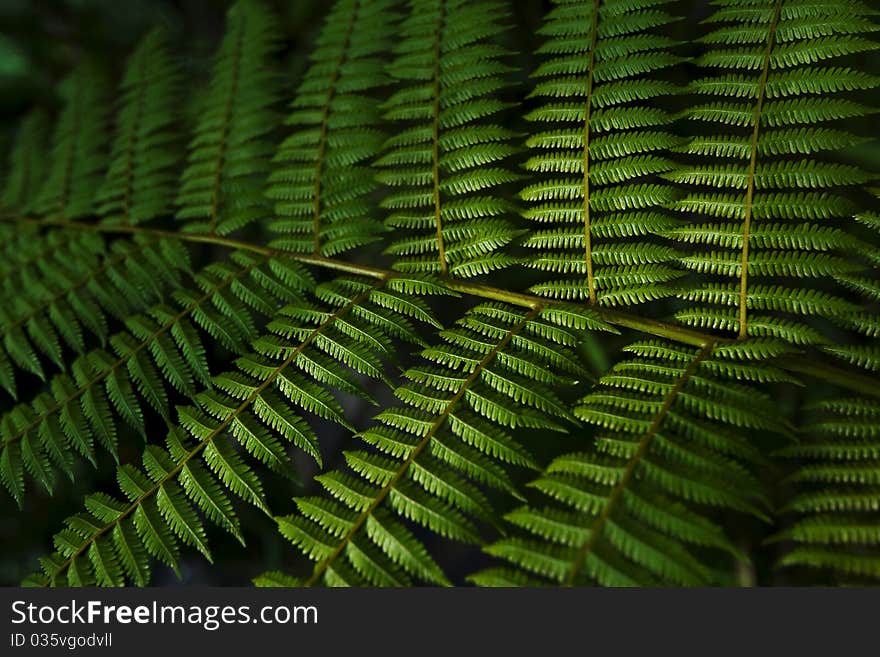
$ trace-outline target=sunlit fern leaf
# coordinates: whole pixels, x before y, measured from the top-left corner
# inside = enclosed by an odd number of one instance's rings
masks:
[[[38,197],[29,209],[38,215],[56,219],[70,220],[92,215],[94,208],[93,202],[107,166],[108,116],[110,104],[109,85],[105,75],[92,65],[84,63],[60,85],[59,92],[65,103],[54,127],[51,154],[46,178],[41,187]]]
[[[97,234],[80,231],[58,230],[39,235],[32,226],[24,225],[8,232],[2,248],[4,256],[0,269],[0,385],[15,397],[16,390],[14,369],[18,369],[45,378],[44,356],[60,370],[65,370],[64,346],[81,353],[88,347],[90,333],[102,342],[106,342],[109,318],[121,319],[148,308],[168,290],[179,286],[189,267],[187,251],[173,239],[140,236],[131,241],[115,241],[109,248]]]
[[[843,398],[818,403],[804,429],[805,438],[797,445],[785,449],[778,455],[794,464],[796,468],[786,481],[792,494],[780,510],[782,517],[789,520],[773,540],[780,543],[783,550],[778,567],[814,569],[832,579],[824,581],[842,584],[880,582],[880,530],[876,521],[880,505],[880,406],[875,399]]]
[[[48,392],[40,392],[30,404],[20,404],[0,417],[1,457],[11,475],[2,481],[20,504],[24,490],[22,471],[26,470],[44,487],[51,491],[57,469],[73,478],[75,456],[82,456],[95,464],[95,441],[116,457],[118,426],[123,422],[145,435],[143,402],[169,421],[169,389],[195,399],[198,390],[212,383],[202,331],[234,353],[241,353],[256,333],[256,316],[273,317],[278,307],[293,302],[315,286],[309,272],[292,261],[274,262],[247,252],[235,252],[228,262],[213,263],[194,276],[194,288],[179,288],[168,303],[155,305],[143,313],[125,316],[126,331],[109,337],[109,348],[93,350],[77,358],[70,366],[70,373],[52,377]]]
[[[675,167],[665,152],[679,141],[669,131],[670,116],[656,106],[658,97],[675,93],[675,87],[659,78],[662,70],[680,61],[671,51],[676,42],[658,33],[675,19],[657,8],[667,3],[652,1],[619,3],[596,0],[556,0],[539,33],[546,39],[537,52],[545,59],[532,76],[538,81],[531,95],[545,103],[527,115],[535,131],[526,142],[532,153],[524,167],[533,174],[520,196],[530,204],[526,214],[536,225],[523,244],[534,251],[523,262],[554,277],[531,288],[538,294],[559,299],[584,300],[605,305],[632,305],[670,294],[663,284],[681,275],[670,263],[676,251],[649,238],[676,225],[662,207],[672,199],[673,187],[655,176]]]
[[[397,388],[395,393],[404,405],[385,409],[376,416],[377,424],[360,434],[365,448],[345,452],[346,466],[317,476],[326,493],[323,497],[296,498],[299,513],[278,518],[279,530],[317,565],[308,584],[349,585],[402,585],[414,579],[436,584],[448,584],[449,580],[407,524],[418,524],[445,538],[470,543],[482,541],[476,522],[492,521],[493,511],[482,488],[496,489],[517,496],[509,471],[518,468],[536,468],[531,456],[511,435],[514,428],[563,430],[573,419],[556,394],[585,375],[574,350],[582,330],[607,328],[594,314],[565,309],[544,313],[541,308],[525,310],[499,304],[487,304],[471,309],[451,328],[440,333],[444,341],[421,352],[425,363],[404,373],[409,382]]]
[[[752,469],[762,459],[760,451],[742,432],[759,434],[785,430],[776,415],[771,399],[750,382],[766,380],[761,366],[745,367],[716,353],[713,343],[699,349],[654,340],[631,344],[624,350],[635,357],[616,364],[574,411],[577,416],[600,431],[581,452],[560,456],[531,484],[547,501],[546,506],[525,506],[510,513],[506,520],[521,533],[488,546],[487,552],[510,563],[514,569],[493,569],[471,577],[476,583],[490,585],[508,582],[550,582],[571,585],[705,585],[719,582],[720,575],[709,556],[727,552],[728,558],[746,559],[710,518],[712,509],[725,509],[766,518],[768,501]]]
[[[177,166],[179,159],[179,137],[175,129],[178,106],[179,72],[162,30],[157,28],[146,36],[129,59],[124,77],[120,86],[120,99],[115,121],[115,130],[109,167],[95,200],[97,214],[105,218],[106,222],[128,225],[138,224],[169,213],[177,183]]]
[[[375,241],[383,229],[378,220],[372,198],[378,187],[368,163],[379,152],[384,136],[380,129],[379,101],[374,97],[377,88],[387,85],[383,56],[389,48],[395,22],[392,0],[340,0],[334,4],[312,54],[310,67],[298,90],[286,123],[295,130],[278,148],[267,194],[275,203],[275,220],[270,227],[280,235],[271,243],[280,249],[331,256]]]
[[[500,24],[507,11],[497,2],[470,3],[463,0],[412,0],[409,4],[410,14],[400,28],[401,39],[395,48],[396,57],[388,71],[398,81],[397,90],[385,104],[385,118],[395,123],[395,135],[386,142],[385,153],[376,163],[383,168],[378,178],[392,188],[381,204],[392,212],[385,223],[399,233],[385,251],[396,257],[395,269],[413,272],[435,272],[468,278],[503,267],[512,261],[502,250],[517,234],[505,216],[512,210],[510,202],[498,196],[500,187],[517,179],[503,165],[511,151],[511,131],[493,122],[506,105],[499,97],[509,85],[504,79],[509,67],[502,62],[506,51],[495,42],[506,29]]]
[[[13,147],[8,155],[7,171],[0,199],[0,209],[24,211],[31,206],[44,179],[44,175],[47,165],[47,148],[49,121],[47,113],[43,109],[37,108],[29,112],[19,125]]]
[[[376,279],[342,278],[316,287],[313,300],[301,298],[284,307],[266,335],[254,343],[255,352],[237,360],[238,369],[212,378],[213,387],[196,395],[195,406],[177,407],[181,429],[170,432],[167,451],[151,444],[144,453],[145,474],[126,464],[119,469],[118,481],[129,503],[98,494],[86,499],[88,514],[73,516],[55,539],[56,552],[41,561],[44,572],[33,580],[56,585],[115,584],[127,581],[142,584],[148,581],[151,557],[178,570],[180,543],[194,547],[210,560],[203,522],[194,509],[241,540],[238,524],[226,490],[267,512],[262,483],[235,445],[240,446],[257,461],[277,469],[289,468],[285,445],[292,443],[320,462],[319,440],[306,418],[316,417],[349,427],[340,405],[329,390],[361,394],[358,375],[380,378],[384,360],[389,360],[393,338],[418,342],[412,322],[434,321],[421,302],[408,296],[415,287],[424,289],[428,283],[404,277]],[[107,575],[90,559],[86,563],[81,557],[103,546],[108,562],[120,564]],[[126,546],[106,542],[105,535],[133,522]],[[0,480],[15,489],[21,473],[5,467],[6,451],[0,461]]]
[[[691,246],[691,253],[679,261],[694,277],[678,294],[691,304],[678,318],[691,325],[737,332],[741,336],[769,336],[803,344],[826,341],[802,319],[811,316],[835,317],[854,313],[858,308],[827,281],[853,273],[853,260],[846,256],[854,242],[846,221],[853,209],[843,190],[866,181],[866,175],[855,167],[829,162],[825,154],[856,144],[861,140],[830,124],[834,118],[864,116],[871,110],[846,98],[849,92],[878,87],[879,78],[836,64],[832,58],[876,49],[876,43],[865,37],[879,28],[867,18],[870,12],[857,2],[807,2],[724,2],[714,21],[724,24],[704,38],[708,50],[699,60],[705,76],[691,84],[691,92],[708,99],[686,110],[685,118],[709,127],[682,149],[689,161],[666,176],[686,186],[687,194],[673,205],[693,222],[667,232],[671,238]]]
[[[229,10],[224,38],[216,55],[211,83],[203,100],[204,111],[199,114],[194,134],[190,142],[187,165],[182,175],[177,198],[177,218],[187,222],[184,230],[225,235],[268,216],[269,208],[263,194],[263,186],[271,158],[271,137],[277,122],[275,106],[279,78],[272,57],[278,48],[277,19],[256,0],[241,0]]]

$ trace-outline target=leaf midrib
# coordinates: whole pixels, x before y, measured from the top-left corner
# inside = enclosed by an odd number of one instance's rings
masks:
[[[758,95],[753,114],[753,129],[750,144],[750,155],[747,173],[747,181],[742,238],[740,288],[738,313],[739,317],[739,339],[744,341],[748,336],[747,318],[749,245],[755,185],[755,176],[757,164],[758,145],[763,106],[766,94],[766,88],[771,58],[783,0],[776,0],[773,17],[769,26],[766,48],[764,52],[761,76],[759,80]]]
[[[691,361],[665,397],[661,406],[647,430],[640,438],[637,450],[629,460],[619,480],[613,488],[601,513],[589,527],[590,533],[589,538],[582,544],[573,561],[571,569],[563,582],[563,586],[572,586],[587,560],[617,504],[639,465],[647,454],[652,442],[665,418],[670,412],[677,398],[694,375],[702,362],[711,355],[716,344],[709,342]]]

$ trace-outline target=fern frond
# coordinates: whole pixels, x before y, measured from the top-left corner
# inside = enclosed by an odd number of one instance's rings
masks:
[[[0,199],[0,207],[9,210],[25,211],[31,206],[43,182],[47,161],[47,145],[49,125],[49,117],[43,109],[35,108],[19,124],[14,144],[8,156],[8,171]]]
[[[679,296],[691,301],[708,301],[727,317],[722,328],[737,332],[740,337],[765,335],[763,310],[769,309],[789,328],[776,335],[797,342],[821,343],[826,340],[807,327],[805,316],[835,317],[853,312],[844,290],[828,286],[827,281],[853,274],[852,253],[859,245],[843,222],[854,210],[842,190],[866,182],[867,175],[855,167],[823,161],[828,153],[860,142],[855,136],[826,124],[838,118],[864,116],[870,110],[846,98],[848,92],[876,88],[880,79],[858,70],[825,61],[877,48],[876,43],[862,36],[878,30],[864,6],[848,2],[815,2],[806,7],[775,0],[719,8],[714,21],[723,24],[704,39],[710,49],[699,61],[709,76],[692,84],[692,91],[711,100],[685,111],[685,118],[706,124],[706,131],[682,150],[696,157],[665,177],[686,187],[688,193],[672,205],[691,219],[693,226],[670,230],[667,235],[678,242],[709,245],[715,248],[686,256],[679,262],[707,289],[724,290],[724,294],[693,294],[690,283]],[[695,326],[708,310],[703,305],[678,317]],[[803,304],[803,295],[816,295],[822,303]]]
[[[84,64],[61,84],[59,91],[65,103],[54,130],[49,168],[38,197],[29,209],[40,216],[70,220],[92,215],[94,211],[93,202],[107,166],[107,149],[109,90],[105,76],[93,66]]]
[[[40,235],[25,226],[10,234],[4,242],[3,251],[7,257],[1,266],[0,305],[0,384],[15,398],[16,390],[14,369],[20,369],[45,379],[45,368],[40,356],[46,356],[60,370],[66,369],[62,350],[65,345],[82,354],[86,350],[88,332],[106,342],[109,318],[122,319],[149,308],[169,289],[179,287],[189,267],[189,258],[185,249],[174,240],[152,237],[137,237],[132,241],[117,241],[108,247],[100,237],[92,233],[60,230]]]
[[[175,126],[178,98],[179,71],[170,51],[163,30],[156,28],[145,37],[130,58],[120,88],[121,99],[116,118],[116,127],[109,167],[95,198],[96,212],[109,223],[133,225],[169,214],[176,186],[179,140]]]
[[[512,153],[510,131],[492,122],[507,105],[496,96],[509,86],[504,77],[509,68],[502,61],[506,51],[495,43],[505,29],[501,23],[506,11],[496,2],[469,3],[463,0],[411,0],[410,14],[400,28],[401,39],[395,49],[396,57],[388,71],[398,82],[397,90],[385,104],[385,118],[395,123],[397,133],[385,143],[385,154],[375,163],[383,169],[378,178],[392,189],[381,204],[391,212],[386,221],[388,227],[404,234],[391,242],[386,252],[395,256],[395,268],[402,271],[449,274],[465,279],[509,265],[512,259],[500,252],[517,234],[504,216],[512,210],[510,203],[497,196],[499,187],[517,178],[503,166],[505,158]]]
[[[533,74],[538,81],[532,95],[546,103],[526,116],[541,130],[526,141],[533,154],[524,168],[541,176],[521,192],[521,197],[531,205],[524,215],[540,225],[523,243],[535,252],[524,262],[528,266],[562,277],[532,287],[533,292],[558,299],[581,300],[608,305],[632,305],[669,295],[665,283],[681,275],[669,263],[676,253],[666,247],[659,258],[646,256],[654,247],[647,237],[670,229],[675,223],[661,208],[673,198],[671,186],[655,178],[674,166],[665,152],[678,142],[668,130],[671,117],[647,102],[676,91],[670,84],[656,80],[658,72],[680,61],[670,50],[674,43],[655,32],[675,19],[654,8],[658,2],[604,3],[597,1],[557,0],[540,31],[547,39],[538,52],[550,55]]]
[[[206,109],[200,116],[190,143],[187,164],[182,175],[177,197],[177,218],[186,222],[184,230],[196,232],[225,235],[268,216],[270,211],[263,195],[263,183],[268,172],[271,153],[271,136],[278,120],[273,107],[277,98],[278,76],[271,57],[278,48],[277,19],[256,0],[240,0],[228,10],[225,36],[215,57],[213,75],[205,98],[201,100]]]
[[[771,400],[749,383],[766,379],[760,368],[739,369],[736,358],[726,358],[712,342],[699,350],[669,343],[652,341],[632,344],[625,349],[636,357],[619,363],[600,379],[598,387],[581,401],[575,412],[580,419],[600,430],[593,447],[556,458],[532,485],[550,502],[547,507],[525,506],[506,516],[521,535],[503,539],[487,548],[489,553],[512,564],[515,570],[495,569],[471,577],[474,582],[487,585],[537,579],[566,584],[637,585],[705,585],[718,582],[719,574],[706,557],[727,552],[728,558],[746,559],[717,524],[707,518],[709,508],[722,508],[766,519],[767,500],[749,467],[761,462],[760,452],[742,435],[742,431],[770,432],[786,430],[776,416]]]
[[[778,562],[779,567],[812,569],[829,575],[838,583],[877,582],[880,578],[880,533],[876,520],[880,505],[880,408],[875,400],[848,398],[823,401],[816,405],[813,419],[804,429],[805,439],[798,445],[786,448],[778,455],[797,464],[794,473],[786,480],[794,492],[779,512],[791,522],[771,539],[782,543],[784,550]]]
[[[49,392],[40,392],[31,403],[17,406],[0,418],[2,454],[11,472],[22,474],[24,467],[48,490],[53,489],[55,468],[73,478],[74,453],[84,457],[94,464],[94,438],[116,458],[118,426],[121,420],[145,435],[144,415],[141,400],[168,419],[168,387],[193,398],[199,385],[211,385],[205,347],[197,327],[235,353],[240,353],[256,333],[255,313],[273,316],[278,306],[289,301],[315,285],[305,268],[290,262],[271,262],[248,253],[234,253],[229,263],[213,263],[194,276],[194,289],[181,288],[174,292],[173,304],[158,304],[145,313],[125,317],[126,331],[109,337],[110,351],[98,348],[74,360],[68,373],[51,378]],[[24,492],[22,476],[8,478],[9,490],[20,504]]]
[[[404,295],[418,281],[384,278],[373,281],[344,277],[315,288],[316,303],[302,299],[285,307],[270,327],[269,334],[254,342],[255,352],[237,360],[238,369],[212,378],[213,387],[196,395],[195,406],[178,407],[181,430],[172,430],[168,437],[168,451],[149,445],[144,454],[144,473],[126,464],[119,469],[118,482],[129,503],[100,494],[86,499],[88,514],[73,516],[55,539],[56,552],[41,561],[44,573],[35,579],[53,585],[113,585],[126,581],[147,582],[151,556],[177,570],[180,542],[194,547],[210,560],[203,523],[196,510],[240,539],[237,522],[226,489],[268,513],[260,479],[235,448],[237,444],[263,464],[282,469],[288,464],[283,444],[291,442],[321,463],[317,437],[304,416],[314,416],[349,427],[340,406],[329,390],[360,391],[356,376],[381,377],[381,360],[389,358],[391,339],[413,336],[413,321],[432,320],[421,304]],[[104,549],[108,561],[123,565],[106,573],[91,558],[91,552]],[[125,546],[107,539],[129,527]],[[4,473],[6,457],[0,457],[0,473]]]
[[[594,314],[572,311],[566,316],[545,312],[539,307],[526,311],[499,304],[484,304],[466,312],[454,328],[440,332],[444,342],[421,352],[426,363],[404,373],[409,381],[394,392],[404,405],[383,410],[374,418],[379,422],[359,435],[369,448],[345,452],[347,467],[317,476],[327,495],[323,497],[297,498],[298,514],[278,518],[279,530],[317,565],[308,582],[332,585],[399,585],[415,579],[435,584],[449,584],[448,579],[407,524],[418,524],[445,538],[473,543],[482,541],[474,521],[491,521],[493,513],[481,486],[519,496],[507,471],[513,467],[536,468],[532,458],[510,433],[518,428],[562,430],[573,418],[555,393],[585,375],[572,348],[578,343],[577,331],[607,328]]]
[[[392,1],[338,0],[328,16],[316,48],[311,55],[311,65],[291,107],[292,111],[285,122],[296,130],[278,148],[267,194],[275,203],[275,220],[270,227],[280,235],[272,243],[275,247],[296,252],[332,256],[375,241],[382,230],[370,198],[379,187],[367,162],[379,152],[384,136],[380,129],[379,101],[374,97],[376,89],[388,83],[382,56],[389,47],[395,20]]]

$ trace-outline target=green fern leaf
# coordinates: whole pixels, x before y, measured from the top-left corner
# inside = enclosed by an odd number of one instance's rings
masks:
[[[184,230],[225,235],[266,217],[270,213],[263,195],[263,181],[269,169],[270,137],[277,122],[273,107],[276,101],[277,74],[272,63],[272,56],[278,45],[275,17],[254,0],[242,0],[229,9],[225,36],[216,55],[212,80],[203,102],[208,109],[200,117],[190,144],[187,165],[182,175],[177,197],[177,218],[187,222]]]
[[[122,99],[116,120],[116,131],[106,176],[95,198],[96,213],[113,224],[134,225],[168,214],[172,203],[178,157],[178,138],[174,126],[179,80],[177,67],[168,49],[166,38],[161,30],[157,29],[147,35],[129,60],[125,76],[120,86]]]
[[[497,584],[534,576],[565,584],[597,583],[608,586],[661,584],[674,585],[705,585],[716,581],[717,572],[705,562],[705,554],[720,550],[738,559],[744,558],[723,531],[707,517],[707,508],[722,507],[764,518],[767,501],[748,466],[761,461],[758,451],[737,433],[738,427],[764,431],[786,431],[775,417],[769,398],[737,380],[765,378],[746,370],[729,370],[726,358],[710,343],[699,351],[661,342],[643,342],[625,349],[637,358],[616,364],[574,411],[580,419],[600,429],[592,450],[557,457],[531,485],[550,501],[549,507],[526,506],[505,516],[520,533],[489,546],[487,552],[512,564],[516,572],[493,570],[472,577],[477,584]]]
[[[385,143],[385,154],[375,163],[383,169],[378,178],[390,188],[381,205],[391,212],[386,221],[387,227],[404,233],[385,250],[395,257],[395,268],[407,272],[448,274],[464,278],[486,273],[510,264],[511,259],[500,251],[515,238],[516,231],[503,217],[512,207],[497,196],[499,187],[516,179],[502,164],[511,153],[511,132],[491,122],[506,106],[492,96],[508,87],[503,77],[509,68],[501,62],[505,51],[494,43],[504,30],[500,22],[506,13],[498,2],[468,3],[461,0],[412,0],[409,16],[400,27],[401,39],[395,48],[396,57],[388,71],[399,82],[395,93],[385,102],[385,118],[394,122],[398,133]]]

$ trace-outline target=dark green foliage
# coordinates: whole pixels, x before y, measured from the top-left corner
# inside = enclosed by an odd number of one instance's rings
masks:
[[[120,88],[120,103],[115,122],[115,132],[109,166],[102,185],[95,198],[96,213],[112,223],[128,225],[138,224],[169,213],[172,193],[176,186],[176,170],[179,159],[179,138],[175,129],[175,115],[179,108],[179,72],[162,29],[157,28],[145,37],[129,60]]]
[[[38,108],[31,111],[20,123],[14,147],[10,152],[8,166],[9,176],[4,182],[0,205],[5,208],[12,208],[25,211],[33,201],[42,182],[46,164],[46,144],[48,136],[48,117],[44,110]]]
[[[705,520],[706,507],[727,509],[767,519],[768,502],[750,471],[761,461],[760,451],[743,438],[741,432],[785,431],[774,414],[771,399],[747,384],[765,381],[772,373],[765,368],[740,364],[725,347],[710,344],[700,350],[652,341],[631,344],[623,350],[637,357],[619,363],[600,379],[596,390],[579,402],[574,414],[600,430],[591,451],[562,455],[550,463],[540,478],[530,484],[553,502],[549,507],[523,507],[508,514],[507,520],[530,536],[505,539],[487,548],[490,553],[514,564],[519,571],[490,570],[474,577],[478,583],[499,585],[529,581],[519,574],[539,575],[557,583],[578,584],[593,582],[607,586],[643,584],[696,585],[717,584],[722,573],[701,559],[701,551],[719,550],[734,558],[745,559],[717,525]]]
[[[41,108],[26,114],[10,143],[0,221],[0,480],[13,508],[51,499],[68,517],[28,585],[148,585],[165,567],[184,578],[194,552],[210,560],[248,539],[256,585],[619,585],[854,584],[880,581],[880,346],[880,216],[874,175],[850,162],[879,82],[862,60],[877,48],[877,12],[854,0],[718,0],[705,26],[680,22],[680,5],[663,0],[555,0],[533,39],[518,44],[517,4],[492,0],[337,0],[328,11],[293,91],[292,51],[280,19],[258,0],[238,0],[226,12],[225,30],[201,76],[183,77],[185,47],[159,28],[147,34],[127,61],[115,105],[104,77],[84,63],[60,85],[54,129]],[[93,475],[100,490],[81,499],[76,483]],[[280,545],[288,547],[294,575],[278,571]]]
[[[780,566],[813,568],[833,574],[837,583],[853,583],[862,578],[880,578],[880,559],[877,549],[880,544],[880,528],[877,523],[880,493],[880,407],[875,400],[849,398],[823,401],[814,409],[812,421],[804,428],[805,437],[801,443],[779,452],[780,457],[800,461],[801,465],[786,479],[796,492],[779,511],[794,521],[772,538],[776,541],[790,541],[795,545],[780,558]]]
[[[689,192],[673,206],[697,221],[669,232],[670,237],[692,248],[679,262],[699,277],[678,294],[692,303],[676,317],[689,325],[738,332],[740,336],[775,337],[797,344],[825,343],[828,338],[811,329],[803,318],[816,315],[835,318],[857,309],[826,282],[858,272],[850,253],[858,247],[848,228],[854,209],[845,188],[866,182],[868,175],[856,167],[829,161],[827,154],[855,144],[860,140],[834,124],[835,119],[867,115],[869,108],[848,99],[848,92],[878,87],[880,79],[836,63],[835,59],[874,47],[865,36],[879,28],[867,18],[871,12],[857,2],[809,3],[769,0],[755,3],[731,3],[714,18],[721,25],[703,39],[709,50],[698,60],[704,76],[690,84],[700,101],[686,112],[687,119],[706,124],[705,132],[681,149],[692,158],[666,176],[687,186]]]
[[[409,17],[400,27],[401,39],[394,49],[396,57],[388,69],[400,88],[385,102],[385,118],[395,124],[396,134],[385,143],[385,153],[376,163],[384,169],[378,178],[392,189],[380,205],[392,211],[385,223],[403,235],[392,240],[386,252],[396,257],[395,268],[412,272],[438,272],[464,278],[492,271],[512,262],[501,249],[515,237],[515,230],[505,216],[514,208],[497,194],[498,187],[516,179],[502,164],[511,153],[512,132],[494,121],[506,105],[495,96],[504,91],[508,69],[503,60],[506,51],[496,44],[506,12],[502,3],[455,0],[411,0]]]
[[[404,375],[408,382],[394,390],[404,406],[385,409],[376,416],[377,425],[358,434],[367,449],[345,451],[347,468],[318,475],[326,497],[297,498],[299,514],[278,519],[280,531],[318,564],[310,581],[322,580],[331,585],[404,585],[413,578],[434,584],[450,583],[419,540],[404,526],[406,521],[417,523],[447,539],[476,543],[481,542],[474,520],[490,521],[494,515],[483,486],[519,496],[505,468],[536,467],[532,457],[507,432],[520,428],[560,430],[572,417],[553,391],[584,375],[572,348],[578,341],[574,330],[605,327],[593,314],[567,309],[544,313],[539,309],[525,311],[502,305],[489,304],[475,307],[452,328],[440,333],[444,342],[421,351],[426,364],[409,369]],[[545,371],[545,362],[552,362],[559,374]]]
[[[240,2],[229,10],[225,37],[217,53],[211,82],[204,100],[206,109],[200,116],[189,147],[188,162],[180,181],[177,218],[187,222],[186,231],[225,235],[268,216],[269,208],[263,196],[263,183],[269,168],[268,158],[272,147],[270,138],[278,120],[272,106],[276,103],[279,77],[271,56],[278,47],[275,17],[255,2]]]
[[[75,219],[93,214],[93,199],[102,180],[107,163],[106,145],[108,140],[108,113],[110,93],[106,78],[92,65],[84,64],[61,84],[60,93],[66,104],[56,123],[51,152],[48,158],[49,167],[45,181],[41,186],[39,195],[29,209],[39,215],[65,219]]]

